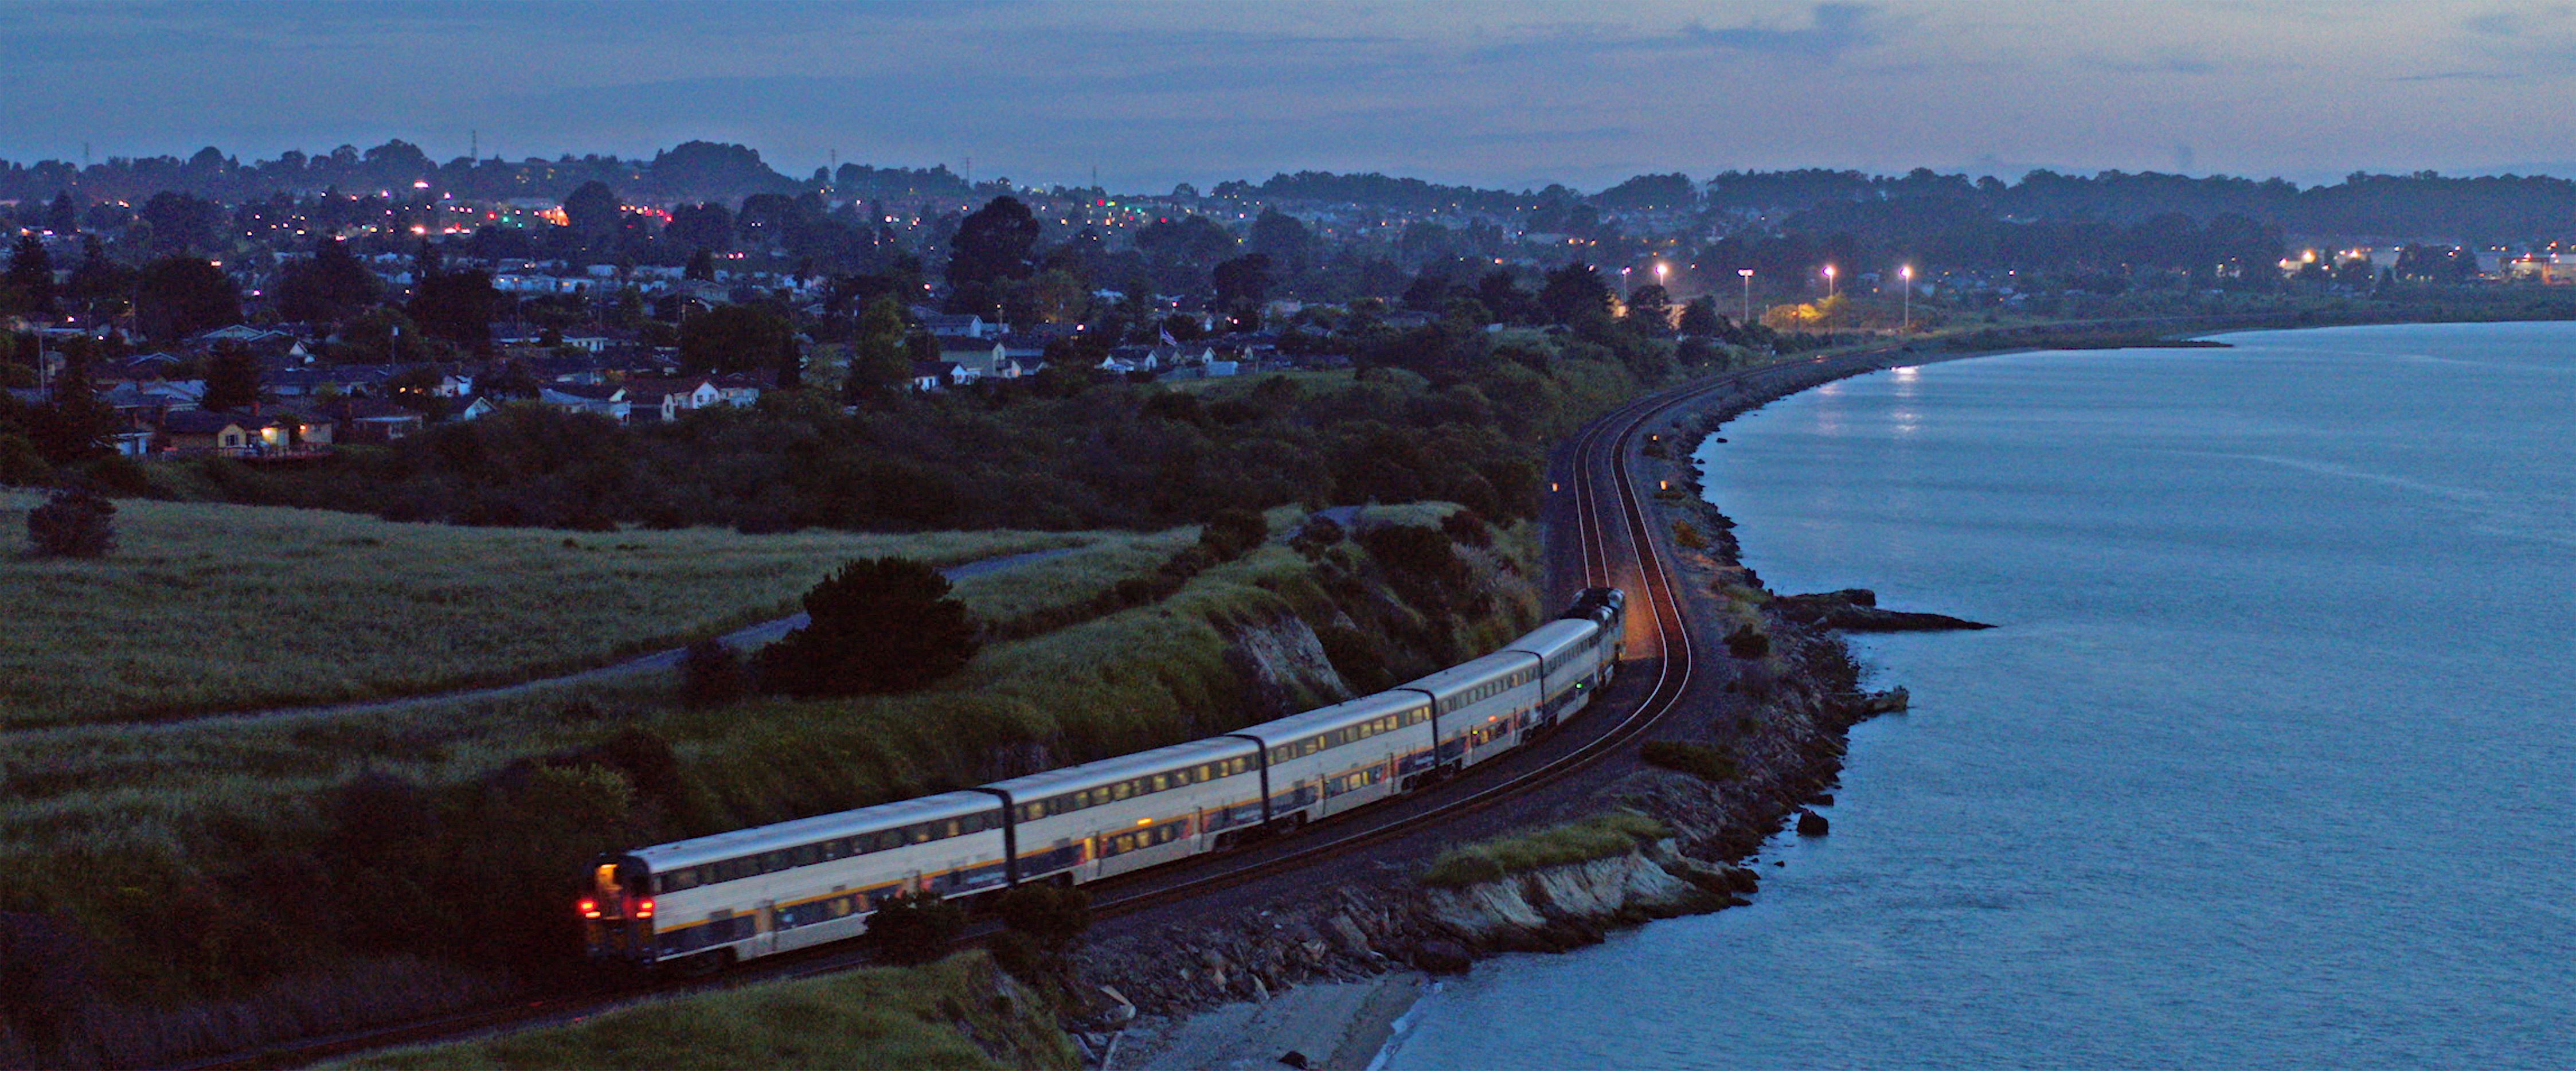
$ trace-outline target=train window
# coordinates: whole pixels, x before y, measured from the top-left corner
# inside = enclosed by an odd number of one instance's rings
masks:
[[[799,867],[811,865],[818,861],[819,855],[817,846],[812,845],[803,845],[790,850],[788,854],[788,865],[792,867]]]
[[[951,838],[961,835],[963,831],[961,821],[953,819],[947,821],[941,826],[941,830],[938,834],[938,839]]]
[[[1155,774],[1150,779],[1151,791],[1158,792],[1163,791],[1170,787],[1170,782],[1168,776],[1164,774]]]

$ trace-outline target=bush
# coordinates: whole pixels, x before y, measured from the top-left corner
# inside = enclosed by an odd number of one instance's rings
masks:
[[[688,645],[682,661],[683,699],[688,706],[702,709],[728,705],[748,695],[750,685],[741,656],[730,646],[716,639],[704,639]]]
[[[1261,514],[1250,509],[1229,508],[1218,511],[1203,528],[1200,541],[1218,560],[1231,560],[1259,546],[1268,539],[1268,526]]]
[[[82,489],[54,493],[46,503],[30,511],[27,521],[31,543],[37,555],[44,557],[98,558],[107,555],[115,546],[113,517],[116,507],[102,496]]]
[[[1748,660],[1762,658],[1771,652],[1771,639],[1751,623],[1737,628],[1727,636],[1725,642],[1730,654],[1735,658]]]
[[[757,661],[761,689],[803,697],[898,692],[920,687],[961,670],[980,646],[976,628],[964,604],[952,596],[949,582],[932,566],[908,559],[887,557],[851,562],[807,593],[802,600],[810,622],[760,651]]]
[[[1019,931],[1007,929],[987,939],[986,950],[1000,969],[1023,982],[1034,984],[1042,980],[1047,974],[1046,958],[1033,939]]]
[[[27,437],[14,433],[0,431],[0,485],[15,486],[27,486],[42,483],[48,476],[49,470],[40,453]]]
[[[1492,533],[1489,523],[1474,509],[1460,509],[1442,520],[1440,527],[1455,543],[1479,548],[1490,546],[1492,539]]]
[[[1706,539],[1695,526],[1686,521],[1674,521],[1673,526],[1674,539],[1680,547],[1691,550],[1705,549],[1708,544]]]
[[[1026,935],[1044,949],[1060,952],[1081,936],[1091,924],[1090,897],[1085,890],[1041,884],[1016,887],[1000,899],[998,910],[1004,923],[1010,930]]]
[[[1731,748],[1671,741],[1650,741],[1641,748],[1640,756],[1645,762],[1690,774],[1714,782],[1725,782],[1740,779],[1743,773]]]
[[[880,958],[892,964],[905,965],[926,963],[943,957],[964,929],[967,921],[965,910],[933,894],[908,892],[884,901],[868,919],[865,935],[868,944]]]

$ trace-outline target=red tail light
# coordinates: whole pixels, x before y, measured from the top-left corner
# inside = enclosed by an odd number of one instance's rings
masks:
[[[656,906],[655,901],[649,897],[640,901],[636,907],[635,917],[641,919],[648,919],[654,917]]]
[[[588,898],[583,898],[578,905],[578,909],[582,917],[586,919],[597,919],[602,916],[595,900]]]

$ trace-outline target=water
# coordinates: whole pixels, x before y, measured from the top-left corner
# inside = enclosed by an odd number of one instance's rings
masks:
[[[1755,907],[1655,924],[1575,955],[1491,961],[1436,993],[1386,1056],[1391,1071],[1457,1068],[2319,1066],[2566,1067],[2576,1055],[2576,597],[2576,325],[2457,325],[2232,335],[2236,348],[2011,355],[1894,371],[1820,388],[1741,419],[1704,450],[1714,497],[1738,522],[1750,563],[1778,591],[1872,586],[1891,607],[1952,613],[2005,626],[1990,632],[1876,638],[1861,645],[1880,685],[1909,685],[1916,707],[1857,728],[1830,838],[1768,846]]]

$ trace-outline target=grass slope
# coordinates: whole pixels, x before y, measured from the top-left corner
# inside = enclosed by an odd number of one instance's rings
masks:
[[[826,533],[750,536],[719,530],[577,534],[538,530],[415,525],[321,511],[128,500],[118,504],[119,551],[103,561],[36,560],[0,542],[0,604],[11,608],[10,628],[0,631],[0,728],[376,697],[537,677],[679,643],[781,613],[828,570],[853,557],[899,554],[946,565],[997,555],[1092,543],[1096,536],[1010,532],[881,535]],[[36,496],[0,492],[0,533],[21,533]]]
[[[1618,810],[1543,830],[1457,847],[1442,853],[1419,879],[1423,884],[1446,888],[1456,888],[1538,868],[1584,862],[1624,855],[1641,845],[1671,835],[1670,830],[1655,818]]]
[[[935,1069],[1078,1068],[1075,1047],[1028,992],[997,970],[982,952],[971,952],[920,968],[855,970],[822,978],[768,984],[635,1006],[565,1026],[528,1030],[486,1039],[375,1054],[340,1066],[385,1069],[648,1068],[878,1068]]]

